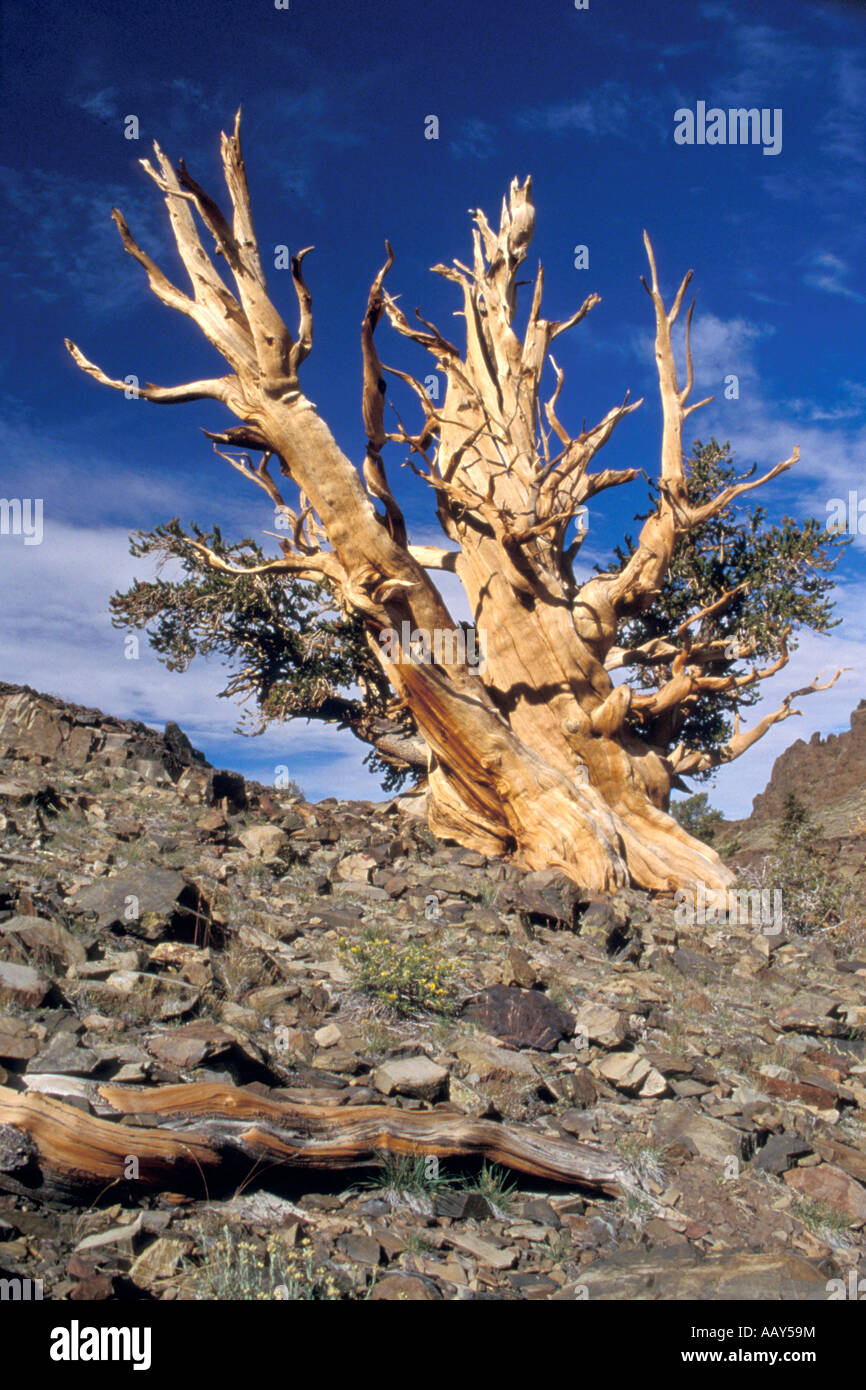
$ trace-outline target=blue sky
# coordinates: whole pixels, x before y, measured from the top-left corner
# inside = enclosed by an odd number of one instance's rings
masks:
[[[120,205],[135,235],[172,276],[181,276],[160,198],[138,165],[155,139],[219,198],[218,136],[241,104],[245,151],[261,248],[315,246],[305,270],[314,298],[316,343],[303,382],[350,456],[361,459],[359,320],[388,236],[397,254],[388,287],[454,335],[455,288],[428,272],[431,264],[470,254],[469,208],[495,213],[512,176],[532,173],[538,214],[534,257],[544,261],[547,314],[563,319],[593,290],[603,301],[557,348],[567,378],[559,412],[568,426],[599,418],[630,389],[646,403],[620,426],[603,463],[658,468],[659,422],[641,232],[649,229],[667,291],[693,266],[698,299],[693,335],[698,393],[717,400],[691,419],[695,437],[730,439],[739,462],[769,467],[800,444],[801,464],[760,494],[771,515],[826,515],[828,501],[855,489],[866,500],[866,333],[866,6],[851,3],[649,4],[617,0],[474,3],[380,4],[209,0],[209,4],[32,3],[4,3],[0,267],[8,319],[0,347],[0,496],[44,499],[43,544],[0,534],[2,677],[158,725],[176,717],[211,759],[268,780],[285,763],[311,795],[381,795],[351,734],[297,722],[252,741],[233,735],[238,709],[216,698],[224,674],[207,664],[182,676],[166,672],[146,646],[132,662],[108,619],[107,596],[145,570],[127,556],[127,533],[176,516],[256,536],[273,523],[266,506],[212,454],[198,430],[230,423],[212,403],[162,408],[124,399],[81,376],[62,348],[66,334],[110,374],[170,384],[220,371],[214,352],[191,325],[152,299],[142,271],[125,256],[108,213]],[[766,684],[768,702],[838,664],[854,668],[717,779],[711,798],[730,814],[745,814],[779,751],[796,737],[842,730],[864,689],[866,574],[861,536],[838,569],[839,628],[826,639],[805,638],[787,670]],[[676,145],[674,112],[698,105],[782,110],[782,151],[766,156],[759,145]],[[646,501],[639,485],[610,494],[593,512],[583,559],[603,558]],[[392,452],[391,472],[417,542],[437,539],[430,500]],[[424,355],[381,327],[377,339],[384,362],[426,372]],[[294,299],[287,271],[271,271],[271,294],[293,323]],[[728,374],[739,377],[739,399],[723,398]],[[138,117],[140,140],[124,138],[126,116]],[[589,269],[575,269],[575,246],[589,247]],[[439,117],[439,140],[424,139],[427,116]]]

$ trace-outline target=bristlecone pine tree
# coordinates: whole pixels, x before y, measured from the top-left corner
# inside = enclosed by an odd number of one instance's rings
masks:
[[[362,622],[371,652],[395,694],[392,711],[407,710],[427,752],[431,831],[490,854],[512,854],[530,868],[558,867],[592,892],[631,884],[653,891],[728,884],[733,877],[712,848],[690,836],[667,812],[671,787],[682,777],[736,758],[792,710],[793,698],[832,685],[813,682],[756,723],[708,752],[677,739],[686,720],[709,694],[751,687],[787,664],[785,629],[774,660],[737,673],[728,638],[706,639],[706,620],[722,614],[743,595],[739,585],[684,617],[672,631],[631,644],[668,582],[677,545],[747,492],[792,467],[798,450],[758,478],[735,482],[697,504],[690,498],[682,435],[694,378],[686,318],[686,382],[679,383],[670,336],[692,275],[687,273],[668,309],[662,299],[652,247],[645,236],[663,423],[657,502],[623,564],[578,585],[571,565],[581,537],[565,545],[570,525],[594,495],[638,478],[640,468],[589,470],[593,457],[635,405],[626,401],[571,439],[555,413],[564,378],[549,353],[554,339],[583,320],[599,299],[593,294],[564,322],[545,319],[541,312],[542,271],[538,268],[523,340],[514,333],[518,275],[534,231],[531,183],[513,181],[496,232],[480,210],[474,215],[474,264],[435,267],[462,295],[467,340],[462,351],[419,316],[412,324],[383,287],[392,251],[371,286],[362,327],[362,410],[368,448],[360,471],[343,452],[301,387],[300,368],[312,349],[312,300],[301,269],[305,250],[291,259],[300,320],[293,337],[269,298],[255,237],[237,117],[232,135],[222,137],[222,160],[233,213],[231,223],[181,163],[176,170],[158,147],[143,167],[161,190],[193,294],[177,289],[135,241],[120,211],[112,212],[126,250],[143,266],[157,298],[193,319],[231,368],[227,375],[171,387],[143,386],[140,396],[158,404],[212,399],[225,405],[242,423],[211,438],[242,453],[228,459],[268,495],[286,526],[279,557],[237,567],[198,533],[185,542],[218,572],[326,581],[345,612]],[[385,427],[385,384],[373,334],[384,313],[396,331],[427,349],[448,383],[441,408],[414,377],[396,372],[419,396],[425,417],[417,433]],[[381,452],[389,441],[409,448],[414,468],[432,488],[448,549],[409,545],[403,516],[386,478]],[[483,667],[466,660],[462,629],[451,616],[430,574],[446,568],[459,575],[483,643]],[[195,213],[212,237],[235,282],[230,290],[202,245]],[[110,378],[67,341],[78,367],[104,384],[125,391],[128,383]],[[404,626],[436,638],[431,652],[403,642]],[[549,359],[557,382],[544,406],[538,392]],[[609,673],[633,664],[642,680],[615,685]]]

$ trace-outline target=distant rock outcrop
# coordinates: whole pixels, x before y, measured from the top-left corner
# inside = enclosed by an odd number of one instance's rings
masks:
[[[817,811],[850,793],[866,786],[866,698],[851,714],[849,731],[823,738],[816,732],[808,742],[798,739],[777,758],[765,790],[754,798],[751,819],[765,821],[781,816],[788,795],[793,793],[813,811]]]
[[[195,749],[177,724],[169,722],[162,734],[138,721],[120,719],[103,714],[100,710],[74,705],[24,686],[0,682],[0,757],[12,760],[58,764],[76,768],[97,765],[114,768],[127,766],[149,781],[165,775],[176,783],[187,767],[210,768],[202,753]]]

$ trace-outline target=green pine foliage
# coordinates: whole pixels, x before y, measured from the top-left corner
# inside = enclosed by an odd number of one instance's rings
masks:
[[[134,557],[154,556],[171,565],[170,576],[138,581],[110,599],[115,627],[144,629],[159,658],[172,670],[185,671],[195,657],[219,658],[231,671],[223,693],[246,704],[239,730],[257,734],[274,721],[303,717],[341,724],[372,745],[371,724],[383,717],[392,692],[369,646],[361,619],[341,610],[327,581],[313,582],[282,574],[234,575],[214,571],[186,540],[177,518],[149,532],[135,532],[130,549]],[[639,646],[655,638],[670,638],[685,619],[740,584],[746,586],[725,611],[704,619],[689,630],[696,643],[727,639],[731,655],[714,662],[711,674],[743,673],[778,659],[785,639],[790,653],[797,649],[797,632],[827,633],[838,624],[832,615],[833,572],[849,539],[831,532],[815,518],[768,525],[763,507],[732,505],[678,542],[670,571],[652,608],[627,620],[617,637],[621,646]],[[760,699],[760,682],[729,692],[702,692],[671,717],[631,721],[631,733],[664,751],[678,742],[706,752],[725,744],[732,734],[734,716]],[[729,444],[695,442],[688,469],[689,500],[698,505],[756,472],[737,473]],[[190,535],[239,568],[264,563],[268,558],[252,539],[227,542],[216,525],[209,533],[192,524]],[[398,789],[412,772],[382,758],[373,747],[366,760],[388,791]],[[636,690],[656,689],[670,679],[670,665],[630,665],[629,680]],[[624,567],[635,548],[629,536],[615,550],[614,571]],[[409,711],[401,715],[403,735],[415,732]],[[747,661],[736,657],[737,646],[750,649]],[[650,483],[652,496],[658,498],[658,484]]]
[[[360,618],[342,613],[328,584],[272,574],[235,575],[214,570],[188,542],[177,518],[149,532],[137,531],[131,539],[130,553],[136,558],[156,556],[160,563],[156,579],[135,581],[129,590],[113,594],[110,603],[114,627],[144,629],[155,652],[171,671],[185,672],[196,657],[220,658],[231,673],[221,695],[244,703],[238,732],[259,734],[272,723],[298,716],[356,726],[384,712],[391,690],[370,650]],[[209,533],[191,522],[189,535],[239,569],[265,563],[269,558],[251,538],[229,543],[216,525]],[[367,758],[389,789],[400,785],[406,776],[379,759],[374,750]]]
[[[729,655],[714,663],[710,674],[722,676],[767,666],[780,656],[785,639],[790,654],[798,647],[798,632],[829,633],[841,620],[833,619],[833,572],[849,539],[832,532],[815,517],[798,522],[787,516],[778,524],[768,524],[764,507],[734,503],[678,541],[667,577],[652,608],[627,620],[618,640],[621,646],[639,646],[655,638],[671,637],[681,623],[739,585],[746,586],[723,612],[705,618],[689,630],[696,644],[725,638]],[[709,751],[729,741],[735,716],[761,699],[761,682],[726,692],[703,692],[681,711],[673,728],[635,718],[631,728],[639,738],[665,747],[682,741],[687,748]],[[733,463],[729,443],[695,441],[687,469],[688,500],[697,506],[707,502],[726,487],[754,476],[756,465],[741,474]],[[629,667],[629,680],[638,691],[659,688],[670,678],[670,665]],[[635,550],[635,541],[626,536],[625,545],[615,547],[616,571],[623,568]],[[736,657],[737,648],[750,650],[746,660]],[[700,780],[713,775],[712,770],[691,775]],[[659,496],[658,484],[649,482],[654,499]]]
[[[689,834],[709,844],[713,842],[716,828],[723,819],[722,812],[708,805],[708,793],[697,793],[691,796],[671,803],[671,815]]]

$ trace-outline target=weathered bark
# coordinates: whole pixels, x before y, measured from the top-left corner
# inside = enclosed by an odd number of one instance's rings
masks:
[[[99,1114],[94,1115],[47,1094],[22,1094],[0,1086],[0,1173],[6,1173],[17,1191],[39,1188],[43,1193],[67,1198],[125,1185],[139,1191],[209,1190],[221,1173],[236,1177],[239,1164],[254,1169],[344,1169],[375,1164],[383,1153],[461,1158],[480,1157],[543,1180],[561,1182],[617,1196],[629,1188],[628,1169],[619,1157],[600,1146],[561,1139],[529,1129],[435,1111],[415,1112],[382,1105],[355,1107],[324,1106],[269,1099],[241,1088],[214,1083],[197,1083],[139,1089],[84,1082],[77,1090]]]
[[[672,635],[671,678],[652,695],[636,697],[628,684],[614,687],[610,671],[642,658],[615,646],[621,622],[655,603],[678,539],[746,490],[790,467],[797,455],[698,509],[688,504],[681,438],[693,376],[687,333],[687,382],[679,388],[670,337],[691,274],[666,310],[647,239],[663,422],[659,506],[644,524],[635,554],[620,574],[597,576],[578,589],[571,565],[581,537],[566,545],[570,525],[600,491],[633,481],[640,469],[588,471],[592,458],[635,405],[625,400],[594,427],[571,439],[555,414],[563,378],[549,351],[557,336],[581,321],[598,300],[593,294],[563,323],[542,319],[540,268],[523,341],[513,332],[518,269],[525,258],[535,224],[530,182],[512,184],[497,232],[476,212],[474,266],[435,267],[462,292],[466,331],[464,354],[421,318],[412,325],[383,287],[392,252],[372,284],[362,325],[362,410],[368,445],[360,472],[347,458],[299,385],[298,370],[312,347],[312,302],[298,253],[291,265],[299,306],[299,333],[293,338],[268,297],[256,242],[237,123],[221,150],[234,221],[230,223],[181,164],[176,172],[157,146],[157,166],[143,165],[163,191],[178,246],[192,283],[192,299],[170,284],[114,214],[125,247],[144,268],[160,300],[192,318],[232,367],[231,375],[172,388],[143,387],[142,398],[157,403],[211,399],[226,405],[244,424],[220,437],[263,451],[262,466],[243,470],[291,521],[292,539],[280,539],[281,557],[258,569],[329,579],[344,604],[363,616],[373,650],[428,750],[432,830],[489,853],[512,853],[531,868],[558,866],[589,889],[601,892],[629,882],[654,891],[729,883],[732,877],[713,850],[688,836],[666,812],[671,784],[694,763],[694,751],[675,748],[671,713],[711,690],[758,680],[770,672],[713,676],[720,652],[697,650],[682,630]],[[398,371],[423,401],[424,423],[418,434],[384,428],[385,382],[373,335],[384,312],[398,332],[427,348],[448,381],[441,411],[413,377]],[[457,554],[408,545],[405,522],[387,480],[382,451],[389,441],[410,446],[410,463],[435,492],[440,523]],[[465,587],[487,661],[477,670],[464,659],[460,633],[431,577],[431,570],[454,569]],[[405,625],[441,638],[433,664],[382,640]],[[210,232],[235,281],[235,297],[202,248],[193,212]],[[266,467],[271,456],[299,493],[297,512],[288,506]],[[125,382],[109,378],[69,343],[77,365],[104,384],[125,390]],[[635,720],[672,735],[657,747],[636,736]],[[541,412],[541,375],[550,360],[557,388]],[[199,542],[189,541],[218,569],[233,569]],[[739,754],[735,739],[718,760]],[[562,448],[551,456],[552,435]]]

